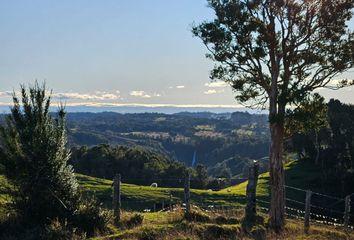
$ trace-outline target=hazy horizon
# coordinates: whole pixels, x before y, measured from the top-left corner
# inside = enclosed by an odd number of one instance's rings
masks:
[[[238,112],[248,112],[252,114],[266,114],[268,111],[264,110],[251,109],[243,107],[212,107],[214,106],[206,107],[180,106],[157,106],[153,107],[149,106],[138,106],[128,105],[126,106],[102,106],[98,107],[90,106],[66,106],[65,109],[68,113],[87,113],[85,112],[94,113],[113,112],[125,114],[128,113],[153,113],[174,114],[184,112],[195,113],[208,112],[218,114]],[[0,114],[6,114],[10,112],[10,106],[0,106]],[[55,112],[59,106],[52,105],[51,111]]]

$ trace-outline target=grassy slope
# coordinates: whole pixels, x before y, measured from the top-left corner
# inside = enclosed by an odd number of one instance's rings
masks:
[[[235,231],[235,234],[239,234],[240,224],[234,224],[196,223],[190,223],[186,222],[181,219],[181,214],[161,212],[159,213],[144,213],[144,221],[143,225],[135,228],[122,230],[112,227],[112,232],[110,236],[106,236],[102,239],[136,239],[143,234],[157,234],[160,239],[174,239],[178,236],[182,239],[200,239],[197,233],[209,234],[210,229],[226,232]],[[183,196],[183,188],[152,188],[148,186],[139,186],[131,184],[122,184],[122,204],[123,208],[140,210],[146,208],[152,208],[152,204],[163,201],[168,202],[170,193],[172,193],[174,202],[182,202]],[[312,225],[310,235],[303,235],[303,221],[289,220],[283,236],[277,236],[278,239],[354,239],[353,233],[344,234],[342,230],[329,226]],[[232,206],[238,206],[244,202],[237,199],[245,194],[246,182],[235,186],[215,192],[203,190],[192,190],[192,198],[194,203],[200,204],[204,203],[209,204],[213,203]],[[292,162],[286,165],[286,179],[287,185],[303,188],[308,188],[317,191],[321,191],[320,187],[317,183],[318,175],[314,171],[309,175],[309,169],[316,170],[305,164],[296,162]],[[105,206],[110,207],[111,201],[112,181],[100,179],[79,174],[76,174],[83,191],[88,194],[95,194],[98,198]],[[8,192],[11,187],[3,176],[0,174],[0,216],[5,213],[6,202],[10,200]],[[269,175],[266,173],[260,176],[257,192],[260,199],[267,199],[269,195],[269,186],[268,188]],[[267,239],[275,239],[275,236],[270,231],[267,235]]]
[[[183,202],[183,188],[152,188],[148,186],[140,186],[132,184],[126,184],[122,183],[122,207],[126,209],[141,210],[152,207],[154,203],[161,204],[163,200],[168,205],[170,193],[172,194],[172,203]],[[238,206],[243,202],[243,198],[241,201],[237,201],[242,195],[236,193],[216,191],[199,190],[191,189],[191,195],[192,203],[200,205],[208,205],[212,204],[216,205],[233,206]],[[109,207],[111,205],[112,181],[100,179],[79,174],[78,173],[77,177],[82,188],[87,193],[94,193],[97,197],[104,205]]]
[[[122,207],[126,209],[141,210],[145,208],[152,208],[154,203],[160,203],[163,201],[167,204],[169,201],[170,192],[172,195],[172,199],[173,203],[179,202],[183,202],[183,188],[152,188],[148,186],[140,186],[132,184],[126,184],[122,183]],[[191,196],[192,202],[201,205],[206,205],[213,204],[218,205],[237,206],[245,201],[241,198],[245,196],[247,181],[238,185],[234,186],[218,191],[196,190],[191,190]],[[285,166],[286,172],[286,184],[292,186],[319,192],[323,192],[321,188],[318,184],[319,174],[313,166],[294,161],[289,163]],[[107,207],[111,207],[112,181],[76,174],[83,191],[89,194],[93,194]],[[257,194],[260,199],[269,200],[269,173],[260,174],[257,190]],[[1,206],[9,200],[8,191],[9,185],[4,177],[0,174],[0,212]],[[305,194],[287,189],[287,197],[292,199],[303,200]]]
[[[336,195],[336,192],[332,192],[327,186],[325,187],[320,185],[321,174],[318,168],[314,165],[303,162],[295,161],[291,161],[285,165],[285,182],[287,186],[290,186],[303,189],[308,189],[316,192],[325,193],[332,195]],[[270,193],[269,184],[269,172],[260,175],[259,177],[257,189],[257,195],[262,198],[268,198]],[[246,181],[241,184],[224,189],[219,192],[223,193],[226,192],[230,192],[236,194],[244,195],[247,183]],[[289,189],[285,189],[287,190],[287,197],[294,199],[300,199],[305,195],[301,192]]]
[[[255,225],[243,227],[242,220],[242,212],[226,213],[219,212],[217,213],[205,213],[209,216],[210,220],[201,222],[196,221],[192,222],[186,221],[183,217],[183,213],[180,209],[174,212],[144,213],[144,220],[142,225],[131,228],[117,228],[111,225],[111,233],[102,237],[96,237],[95,240],[120,239],[132,240],[141,239],[151,239],[168,240],[172,239],[189,240],[194,240],[237,239],[263,239],[261,238],[256,238],[257,234],[257,230],[265,231],[266,235],[266,239],[311,240],[341,240],[354,239],[354,232],[345,232],[341,229],[336,227],[312,224],[310,229],[309,234],[304,234],[302,221],[294,220],[289,219],[284,231],[280,235],[268,230],[263,226],[267,225],[262,221]],[[238,219],[240,223],[222,223],[215,221],[219,215],[229,219]],[[132,213],[123,212],[122,219],[123,223],[131,217]]]

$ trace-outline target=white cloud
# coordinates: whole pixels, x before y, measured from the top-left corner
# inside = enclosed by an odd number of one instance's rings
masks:
[[[204,91],[204,94],[208,95],[222,93],[225,91],[223,90],[210,89],[206,91]]]
[[[215,94],[218,92],[214,89],[210,89],[212,90],[205,91],[204,94],[210,95],[211,94]]]
[[[184,89],[186,87],[183,85],[179,85],[175,87],[178,89]]]
[[[133,90],[135,91],[131,91],[130,94],[131,96],[145,98],[151,98],[152,96],[148,94],[144,91],[138,90]]]
[[[216,82],[205,83],[205,86],[211,88],[223,88],[228,86],[228,84],[226,82],[222,81],[214,81]]]
[[[120,98],[119,94],[116,94],[105,92],[96,91],[94,94],[86,93],[71,92],[61,93],[53,93],[52,96],[53,98],[64,99],[70,99],[75,100],[73,99],[80,100],[119,100]]]
[[[144,91],[140,91],[134,90],[135,91],[131,91],[130,94],[132,96],[141,97],[146,94],[145,93]]]
[[[159,93],[151,93],[151,94],[141,90],[133,90],[135,91],[131,91],[130,94],[131,96],[143,98],[161,97],[162,95]]]

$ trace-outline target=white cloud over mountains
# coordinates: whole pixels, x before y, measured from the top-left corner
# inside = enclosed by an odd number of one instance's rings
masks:
[[[97,91],[93,93],[88,93],[70,92],[66,92],[52,93],[51,96],[53,99],[64,100],[79,100],[94,101],[115,100],[119,100],[121,99],[119,90],[113,93],[111,92]],[[13,92],[9,91],[2,91],[4,92],[0,92],[0,98],[8,98],[12,97]],[[20,92],[18,92],[14,93],[18,96],[20,95]],[[47,95],[50,95],[50,92],[48,91]]]
[[[147,94],[145,91],[139,90],[133,90],[135,91],[131,91],[130,94],[131,96],[145,98],[151,98],[151,95]]]
[[[104,92],[98,91],[92,94],[88,93],[69,92],[63,93],[53,93],[52,96],[53,98],[60,99],[64,99],[70,100],[68,99],[79,100],[90,100],[88,101],[95,100],[117,100],[121,99],[119,90],[114,93]]]
[[[163,96],[159,93],[155,93],[151,94],[141,90],[133,90],[135,91],[130,91],[130,96],[144,98],[160,97]]]
[[[228,86],[228,83],[227,83],[223,81],[214,81],[216,82],[205,83],[205,86],[211,88],[223,88]]]
[[[223,90],[210,89],[206,91],[204,91],[204,94],[209,95],[222,93],[225,91]]]

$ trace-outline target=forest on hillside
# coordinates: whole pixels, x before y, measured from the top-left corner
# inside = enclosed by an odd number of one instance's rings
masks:
[[[110,112],[103,113],[68,113],[68,135],[70,145],[75,147],[86,146],[93,146],[100,144],[118,145],[132,147],[142,147],[146,150],[155,152],[169,159],[181,162],[187,166],[191,166],[194,153],[196,153],[195,165],[201,164],[207,167],[211,176],[230,178],[234,176],[247,176],[247,166],[250,160],[260,160],[262,167],[262,171],[266,171],[269,141],[269,133],[267,115],[253,114],[245,112],[238,112],[226,114],[200,113],[182,113],[169,115],[156,113],[134,114],[122,114]],[[243,162],[235,166],[234,162]]]
[[[238,112],[223,114],[205,113],[189,113],[185,112],[176,114],[147,113],[141,114],[122,114],[111,112],[102,113],[69,113],[67,117],[67,124],[69,144],[72,151],[71,163],[76,171],[81,173],[102,178],[111,179],[118,172],[124,172],[123,178],[127,182],[146,185],[157,182],[162,186],[176,187],[182,185],[178,180],[192,164],[194,153],[196,153],[196,158],[193,164],[195,170],[192,176],[192,188],[209,188],[218,189],[241,181],[238,179],[247,178],[249,164],[254,160],[259,160],[262,173],[268,170],[269,133],[267,115],[263,114],[252,114],[245,112]],[[326,106],[325,120],[326,124],[316,131],[296,132],[286,141],[286,150],[289,159],[309,162],[318,167],[322,174],[322,178],[318,180],[324,192],[329,192],[341,185],[338,194],[343,195],[351,191],[351,187],[354,182],[354,138],[354,107],[332,99]]]
[[[247,178],[248,168],[252,160],[258,160],[261,166],[261,171],[268,171],[268,158],[269,130],[267,126],[267,116],[237,112],[231,114],[227,117],[219,118],[215,114],[195,113],[169,115],[157,114],[77,113],[69,114],[68,122],[69,130],[69,138],[73,147],[72,163],[77,171],[90,175],[105,178],[112,178],[115,171],[123,170],[126,174],[126,180],[131,183],[148,184],[153,180],[167,186],[178,186],[178,177],[172,182],[168,180],[168,176],[180,176],[185,168],[192,165],[193,154],[196,150],[197,161],[194,166],[200,172],[194,174],[205,177],[197,183],[192,181],[192,186],[198,188],[203,187],[218,188],[216,182],[208,184],[208,179],[223,178],[227,182],[222,182],[219,187],[234,183],[241,178]],[[345,104],[332,99],[328,104],[324,104],[325,108],[322,119],[325,124],[317,130],[313,129],[295,132],[286,140],[286,150],[287,160],[297,160],[312,164],[321,172],[321,179],[316,180],[324,193],[336,190],[336,194],[344,196],[352,191],[351,187],[354,183],[354,106]],[[94,146],[99,143],[112,142],[112,138],[114,143]],[[85,139],[81,134],[94,136]],[[92,147],[87,141],[92,141]],[[126,165],[119,165],[120,161]]]

